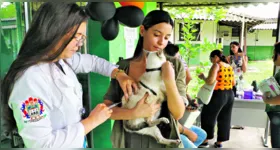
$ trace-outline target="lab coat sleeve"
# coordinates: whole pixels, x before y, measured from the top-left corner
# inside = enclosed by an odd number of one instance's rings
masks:
[[[51,92],[49,92],[50,87],[46,78],[41,74],[36,71],[26,71],[23,76],[19,78],[15,84],[9,99],[9,105],[13,111],[14,117],[16,121],[19,134],[23,139],[26,148],[81,148],[83,147],[85,133],[84,126],[79,122],[72,124],[67,125],[63,128],[56,130],[53,129],[50,119],[50,113],[53,109],[51,96]],[[30,98],[34,99],[37,98],[37,102],[31,103]],[[32,120],[31,116],[36,116]],[[33,112],[34,115],[27,112]]]
[[[113,70],[119,66],[113,64],[102,58],[100,58],[94,55],[86,54],[82,54],[77,52],[70,58],[65,60],[68,62],[75,72],[76,73],[86,73],[93,72],[101,74],[105,76],[110,77]]]

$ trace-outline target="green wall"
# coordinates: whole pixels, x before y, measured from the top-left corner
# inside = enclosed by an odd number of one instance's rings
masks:
[[[0,52],[0,79],[2,80],[7,72],[10,66],[14,59],[14,54],[12,53],[12,49],[8,48],[7,44],[6,43],[5,38],[4,38],[2,30],[0,32],[0,49],[1,47]],[[0,25],[1,27],[1,23]]]
[[[8,70],[11,64],[16,57],[23,39],[24,27],[22,23],[22,18],[21,11],[22,13],[21,7],[22,3],[18,2],[14,2],[16,3],[10,5],[13,5],[16,9],[16,14],[13,14],[17,17],[15,18],[0,18],[0,26],[1,24],[0,33],[0,79],[2,79]]]
[[[262,60],[271,59],[273,52],[273,46],[247,46],[247,55],[249,59],[249,60],[253,61],[256,60]],[[230,55],[229,54],[229,51],[230,47],[228,46],[224,46],[223,51],[226,56]]]
[[[273,46],[251,46],[247,47],[247,53],[250,61],[251,60],[260,60],[271,59],[271,58],[273,54]]]
[[[108,45],[111,43],[103,39],[100,32],[101,24],[98,22],[93,21],[89,20],[88,23],[88,42],[89,54],[93,54],[110,61],[110,46]],[[109,78],[95,73],[90,73],[90,95],[91,99],[92,109],[98,104],[103,102],[103,96],[107,89],[110,81]],[[108,140],[110,136],[108,130],[110,127],[111,122],[110,121],[106,121],[105,123],[99,126],[92,131],[93,135],[93,145],[98,148],[107,148],[111,146],[110,142],[108,142]]]
[[[114,63],[118,61],[119,57],[125,57],[126,53],[125,49],[126,47],[125,45],[124,30],[123,26],[120,26],[118,37],[112,41],[108,41],[104,40],[100,32],[101,27],[101,23],[95,21],[89,20],[88,25],[88,44],[89,54],[93,54],[110,61]],[[92,106],[92,109],[98,104],[103,102],[103,97],[107,90],[109,86],[110,82],[110,78],[99,75],[95,73],[90,73],[90,90],[91,94],[90,94]],[[92,131],[93,135],[93,142],[94,148],[111,148],[112,146],[110,138],[111,134],[112,124],[113,126],[113,120],[107,120],[107,121]],[[152,10],[156,9],[156,2],[146,2],[143,10],[144,14]],[[117,2],[115,2],[116,7],[119,7],[121,5]],[[137,44],[137,42],[134,43]]]
[[[230,46],[223,46],[223,53],[226,57],[227,56],[230,54],[229,49],[230,51]]]
[[[144,13],[145,17],[150,11],[157,9],[157,3],[155,2],[145,2],[144,8],[142,9]]]
[[[16,8],[17,12],[16,14],[11,14],[7,16],[6,16],[7,14],[2,15],[1,13],[0,18],[0,83],[6,74],[10,66],[16,57],[17,54],[23,38],[23,31],[24,25],[23,27],[20,23],[22,19],[21,11],[21,7],[19,6],[23,3],[17,2],[14,3],[10,5],[14,5],[9,8]],[[10,19],[4,18],[7,20],[2,20],[3,18],[2,17],[7,17],[12,16],[16,16],[16,19]],[[1,126],[0,127],[0,134],[2,134],[2,119],[1,117],[0,122]],[[1,111],[0,112],[0,116],[2,116]],[[14,12],[15,13],[15,9]]]

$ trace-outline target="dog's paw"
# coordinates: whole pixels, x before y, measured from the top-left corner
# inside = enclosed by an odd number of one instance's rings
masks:
[[[181,140],[179,139],[175,140],[178,142],[176,142],[178,145],[181,144]]]
[[[150,100],[147,98],[146,100],[145,98],[145,103],[150,104]]]
[[[162,117],[164,118],[160,118],[160,121],[166,124],[169,124],[170,123],[168,119],[169,118]]]
[[[174,141],[170,144],[171,146],[172,147],[177,147],[181,144],[181,140],[179,139],[175,140],[172,140]]]

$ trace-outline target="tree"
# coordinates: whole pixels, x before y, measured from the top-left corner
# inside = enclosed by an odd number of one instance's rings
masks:
[[[198,39],[203,29],[204,24],[206,21],[206,19],[210,19],[214,21],[216,24],[220,20],[225,17],[226,13],[226,10],[221,7],[206,7],[202,8],[180,7],[173,8],[165,8],[166,12],[167,10],[173,18],[181,18],[180,23],[184,24],[183,25],[182,32],[184,43],[180,45],[180,53],[187,63],[189,67],[190,65],[190,58],[194,58],[202,52],[211,53],[209,52],[215,49],[221,49],[222,45],[220,44],[212,43],[206,38],[204,38],[202,43],[197,45],[198,44],[194,44],[193,40]],[[196,97],[196,93],[197,94],[199,89],[204,83],[204,81],[199,79],[197,76],[201,73],[205,73],[209,71],[210,61],[208,60],[206,61],[200,61],[199,65],[196,68],[195,72],[193,76],[193,80],[190,84],[188,92],[192,97]],[[201,16],[205,19],[201,25],[200,32],[199,32],[196,37],[195,34],[198,30],[194,28],[195,24],[199,23],[201,21],[193,19],[197,16]],[[196,84],[191,84],[191,83],[195,83]]]

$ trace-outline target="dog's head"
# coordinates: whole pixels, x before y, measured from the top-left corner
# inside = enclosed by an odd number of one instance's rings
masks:
[[[161,68],[162,64],[166,61],[166,58],[162,50],[160,50],[156,52],[148,52],[146,53],[147,57],[146,64],[146,69],[154,69]]]

